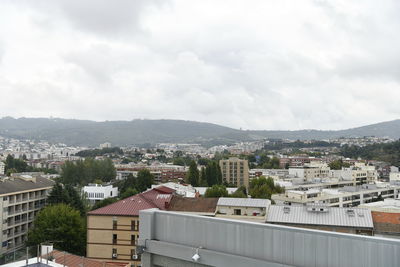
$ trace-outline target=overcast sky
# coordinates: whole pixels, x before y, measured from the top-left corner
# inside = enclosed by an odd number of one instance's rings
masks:
[[[341,129],[400,118],[400,0],[319,1],[249,0],[240,1],[214,0],[141,0],[0,0],[0,116],[27,117],[55,117],[98,120],[130,120],[136,118],[161,119],[180,119],[210,122],[236,128],[251,129]]]

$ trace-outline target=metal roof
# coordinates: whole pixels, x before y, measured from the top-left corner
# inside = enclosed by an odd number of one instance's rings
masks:
[[[371,211],[367,209],[357,208],[323,207],[321,206],[292,206],[272,205],[269,209],[267,219],[267,223],[299,224],[318,225],[343,226],[344,227],[357,227],[374,228]],[[320,211],[321,208],[325,211]]]
[[[270,205],[271,201],[267,199],[263,199],[243,198],[230,198],[221,197],[218,201],[217,206],[227,206],[246,207],[260,207],[264,208]]]

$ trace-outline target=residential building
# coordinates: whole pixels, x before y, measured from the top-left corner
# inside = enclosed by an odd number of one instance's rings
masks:
[[[399,263],[400,240],[364,236],[278,225],[257,223],[178,213],[153,209],[141,211],[139,216],[141,223],[139,243],[141,250],[142,267],[155,266],[159,267],[170,266],[193,266],[200,267],[204,266],[255,267],[263,266],[280,267],[298,266],[303,267],[329,266],[333,267],[352,266],[374,267],[378,266],[393,267],[398,267]]]
[[[22,248],[27,237],[28,230],[33,226],[33,221],[40,210],[45,206],[47,197],[55,182],[40,176],[34,176],[26,174],[18,176],[0,178],[0,238],[1,244],[0,251],[0,255],[11,253],[15,250]]]
[[[231,184],[237,185],[237,187],[244,186],[249,187],[249,172],[248,161],[246,160],[241,159],[233,157],[230,158],[225,160],[220,160],[219,163],[221,169],[222,177],[223,181],[228,183]]]
[[[216,217],[221,217],[225,218],[238,219],[251,220],[261,222],[265,222],[266,218],[266,215],[271,204],[271,201],[267,199],[240,198],[235,198],[221,197],[218,201],[215,214],[216,214]]]
[[[333,189],[323,189],[315,188],[304,191],[300,190],[287,190],[282,194],[276,194],[272,195],[272,201],[273,199],[277,205],[304,205],[312,203],[318,204],[322,204],[333,207],[353,207],[361,204],[373,202],[388,198],[394,198],[398,196],[400,191],[400,186],[394,186],[387,184],[383,184],[378,186],[374,184],[365,184],[361,186],[349,186]]]
[[[114,187],[111,185],[91,184],[87,185],[89,186],[84,186],[82,190],[86,197],[89,201],[91,205],[95,205],[94,204],[106,198],[118,197],[118,187]]]
[[[1,161],[0,162],[0,176],[4,175],[5,173],[5,163]]]
[[[300,178],[304,181],[311,181],[317,178],[320,179],[324,178],[328,178],[330,169],[328,165],[327,164],[319,163],[311,163],[307,164],[303,165],[305,166],[290,167],[289,170],[289,176],[296,178]]]
[[[172,197],[174,190],[166,187],[159,187],[147,191],[124,199],[93,211],[89,212],[87,218],[87,258],[105,260],[115,262],[119,262],[122,264],[129,264],[132,266],[140,266],[140,257],[137,252],[136,247],[139,236],[139,210],[155,208],[162,209],[166,209]]]
[[[267,223],[277,224],[289,226],[307,228],[328,231],[367,235],[373,235],[374,226],[372,218],[371,211],[367,209],[355,208],[349,208],[329,207],[316,205],[300,206],[272,205],[269,209],[267,219]]]
[[[369,183],[377,181],[378,176],[378,172],[376,171],[374,166],[370,166],[366,165],[363,163],[356,163],[355,166],[348,168],[344,168],[340,170],[330,170],[329,173],[329,177],[332,178],[336,178],[340,180],[354,181],[354,185],[360,185],[365,183]]]

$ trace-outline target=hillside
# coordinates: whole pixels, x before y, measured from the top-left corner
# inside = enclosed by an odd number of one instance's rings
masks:
[[[114,121],[99,122],[83,120],[36,118],[18,118],[5,117],[0,120],[0,136],[23,139],[46,140],[50,142],[60,142],[72,145],[80,145],[97,146],[101,143],[110,142],[114,145],[133,145],[149,143],[172,142],[184,142],[199,143],[209,146],[216,144],[228,144],[240,141],[247,141],[268,138],[280,138],[297,140],[312,139],[318,140],[341,137],[386,136],[395,139],[400,138],[400,120],[385,122],[351,129],[336,131],[303,130],[295,131],[244,131],[209,123],[178,120],[148,120]]]

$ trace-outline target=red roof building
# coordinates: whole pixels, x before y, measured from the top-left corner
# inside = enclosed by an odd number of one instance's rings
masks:
[[[87,218],[87,257],[93,259],[111,262],[118,262],[123,264],[127,263],[131,266],[140,266],[140,256],[136,252],[136,246],[139,235],[139,214],[140,210],[155,208],[162,210],[167,209],[172,198],[176,190],[163,186],[161,186],[142,193],[129,197],[109,205],[89,212]]]

